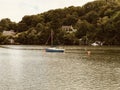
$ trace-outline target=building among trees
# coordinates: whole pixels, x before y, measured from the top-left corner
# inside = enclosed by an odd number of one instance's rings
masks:
[[[15,34],[14,30],[6,31],[5,29],[2,34],[4,36],[14,36],[16,33]]]
[[[72,33],[77,31],[77,29],[74,29],[72,26],[72,25],[68,26],[62,26],[62,30],[66,31],[68,33]]]

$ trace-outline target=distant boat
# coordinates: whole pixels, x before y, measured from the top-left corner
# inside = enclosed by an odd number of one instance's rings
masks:
[[[104,44],[102,42],[98,41],[95,42],[90,45],[95,46],[102,46]]]
[[[54,47],[52,47],[53,45],[53,31],[51,29],[51,47],[50,48],[46,48],[46,52],[64,52],[66,50],[64,49]]]
[[[95,43],[90,44],[93,46],[99,46],[99,44]]]

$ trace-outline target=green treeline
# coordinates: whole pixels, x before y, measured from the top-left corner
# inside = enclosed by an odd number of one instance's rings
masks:
[[[87,44],[88,45],[95,42],[95,41],[99,41],[103,43],[105,45],[120,45],[120,0],[95,0],[97,1],[90,2],[81,7],[80,6],[78,7],[71,6],[63,9],[57,9],[48,11],[40,14],[34,15],[28,15],[24,16],[20,22],[16,23],[7,18],[1,20],[0,23],[0,44],[9,44],[9,40],[12,39],[18,44],[34,44],[43,45],[48,41],[47,44],[50,44],[50,40],[48,40],[51,31],[52,29],[54,32],[54,44],[57,45],[79,45],[79,44],[83,45]],[[64,30],[62,30],[62,26],[71,26],[78,31],[71,33],[69,33]],[[9,30],[14,30],[16,34],[12,36],[7,36],[3,35],[3,31],[11,31]]]

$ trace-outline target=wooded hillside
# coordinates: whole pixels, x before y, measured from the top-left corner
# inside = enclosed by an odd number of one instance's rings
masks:
[[[20,44],[45,44],[49,37],[51,30],[55,31],[54,32],[54,44],[59,45],[77,45],[81,44],[83,45],[87,44],[88,45],[96,41],[99,41],[104,43],[104,45],[120,45],[120,0],[95,0],[95,1],[87,3],[81,7],[76,7],[72,6],[61,9],[50,10],[46,12],[35,15],[25,15],[19,23],[12,22],[10,19],[6,18],[1,20],[0,23],[0,44],[9,44],[9,39],[14,39],[15,41],[16,42]],[[62,30],[62,26],[71,26],[78,31],[70,33],[69,33],[64,30]],[[12,36],[6,36],[2,35],[2,33],[5,29],[7,31],[14,30],[16,33],[16,35]],[[50,41],[48,41],[48,44],[50,44]]]

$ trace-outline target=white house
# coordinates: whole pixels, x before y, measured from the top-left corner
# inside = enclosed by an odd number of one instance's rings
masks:
[[[4,30],[2,34],[4,36],[12,36],[12,37],[8,39],[8,43],[10,44],[14,44],[15,43],[14,38],[16,34],[13,30],[8,31]]]
[[[71,26],[73,25],[69,26],[62,26],[62,30],[66,31],[68,33],[72,33],[77,31],[77,29],[75,29]]]
[[[4,35],[2,36],[14,36],[16,33],[12,30],[8,31],[4,30],[2,34]]]

